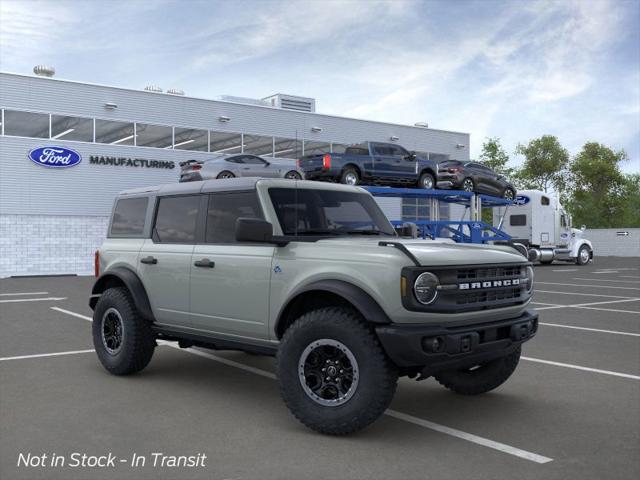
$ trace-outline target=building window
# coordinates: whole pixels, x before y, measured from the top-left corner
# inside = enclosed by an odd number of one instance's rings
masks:
[[[273,156],[283,158],[292,158],[296,159],[302,156],[303,152],[302,146],[303,142],[300,140],[276,137],[274,139],[274,151]]]
[[[125,145],[134,145],[134,123],[96,119],[95,124],[95,141],[98,143]]]
[[[311,155],[322,154],[327,153],[331,151],[331,144],[326,142],[304,141],[304,155]]]
[[[332,143],[331,146],[331,152],[334,153],[341,154],[345,153],[346,149],[349,146],[344,144]]]
[[[220,132],[212,131],[210,133],[210,153],[229,154],[233,154],[242,153],[243,142],[242,141],[242,135],[237,133]]]
[[[58,115],[52,115],[51,120],[51,138],[56,139],[87,142],[93,142],[93,119]]]
[[[243,153],[249,153],[254,155],[269,156],[273,156],[273,137],[260,136],[256,135],[251,135],[243,134],[244,142],[244,148]]]
[[[136,123],[136,145],[139,146],[159,148],[171,148],[173,144],[173,131],[172,127],[148,124]]]
[[[208,132],[205,130],[189,129],[176,127],[174,131],[175,136],[174,143],[174,149],[200,151],[208,152]]]
[[[428,198],[402,198],[402,220],[405,221],[412,222],[426,220],[431,220],[429,200]]]
[[[9,110],[4,110],[4,135],[40,138],[49,138],[50,118],[48,114],[35,113]]]

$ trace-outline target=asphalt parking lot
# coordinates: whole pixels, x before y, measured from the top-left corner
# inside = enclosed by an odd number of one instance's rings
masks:
[[[536,338],[524,346],[523,357],[514,376],[503,387],[479,397],[461,397],[446,390],[431,379],[421,382],[402,378],[390,410],[371,427],[353,436],[336,438],[317,435],[297,422],[282,403],[273,375],[273,359],[234,352],[219,352],[158,346],[149,368],[132,377],[112,377],[102,368],[92,350],[89,299],[93,277],[12,278],[0,280],[0,478],[5,479],[130,479],[156,478],[223,479],[370,479],[467,478],[471,479],[640,478],[640,258],[607,257],[584,267],[562,264],[536,267],[535,308],[540,311],[541,328]],[[74,452],[98,455],[112,454],[128,461],[105,467],[17,466],[20,454],[51,455],[69,456]],[[153,467],[153,452],[171,455],[206,455],[205,467]],[[145,466],[133,467],[133,454],[147,458]]]

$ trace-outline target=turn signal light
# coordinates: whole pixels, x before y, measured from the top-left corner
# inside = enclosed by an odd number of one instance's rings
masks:
[[[324,154],[323,159],[323,168],[326,169],[330,169],[331,167],[331,155],[327,153],[328,154]]]
[[[94,256],[94,273],[95,277],[99,277],[100,273],[100,261],[99,250],[96,250]]]
[[[192,171],[193,170],[200,170],[202,167],[202,165],[198,164],[191,166]]]
[[[457,168],[449,168],[448,171],[450,173],[456,173],[461,169]]]

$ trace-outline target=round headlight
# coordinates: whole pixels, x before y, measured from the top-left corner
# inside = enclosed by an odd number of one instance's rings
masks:
[[[534,279],[534,272],[533,267],[529,266],[526,268],[527,288],[527,292],[531,293],[533,289]]]
[[[432,273],[426,272],[419,275],[416,280],[413,288],[416,299],[422,304],[427,305],[432,303],[437,298],[437,287],[439,283],[438,277]]]

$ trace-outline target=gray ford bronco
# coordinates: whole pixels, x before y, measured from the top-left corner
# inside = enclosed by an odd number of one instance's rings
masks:
[[[276,356],[276,371],[283,399],[294,415],[308,427],[326,434],[347,434],[363,428],[379,417],[391,403],[399,375],[421,380],[433,376],[439,383],[457,393],[473,396],[497,388],[515,371],[521,352],[521,344],[536,335],[538,315],[526,310],[532,294],[533,269],[524,257],[509,246],[460,245],[447,241],[419,240],[399,237],[371,195],[359,187],[312,182],[271,179],[238,178],[165,185],[122,192],[115,201],[106,241],[95,255],[97,277],[89,304],[94,311],[93,340],[100,362],[113,374],[126,375],[142,370],[151,360],[157,340],[178,342],[179,346],[238,350]]]

